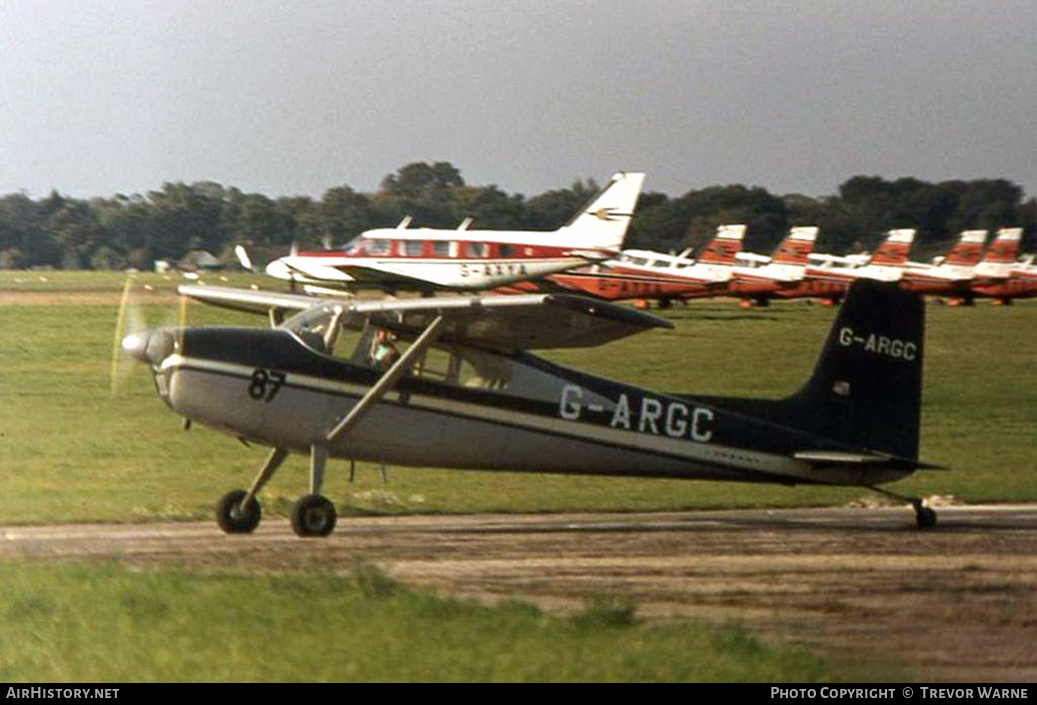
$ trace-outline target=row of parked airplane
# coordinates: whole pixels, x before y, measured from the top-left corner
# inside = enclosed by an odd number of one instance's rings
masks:
[[[741,299],[745,305],[766,304],[772,299],[818,298],[830,304],[842,299],[852,282],[861,278],[897,283],[903,289],[924,294],[947,297],[952,304],[971,304],[977,297],[989,297],[999,304],[1010,304],[1014,298],[1037,296],[1037,266],[1032,255],[1019,262],[1016,257],[1022,233],[1021,228],[1001,228],[984,252],[987,230],[965,230],[947,253],[929,264],[909,261],[908,254],[915,235],[915,229],[892,229],[873,254],[841,256],[811,253],[819,231],[816,227],[795,227],[769,257],[740,251],[745,225],[724,225],[696,260],[687,251],[675,256],[648,251],[626,250],[607,263],[553,276],[548,280],[563,287],[609,299],[635,298],[667,301],[725,295]],[[543,284],[531,281],[514,287],[532,291]]]
[[[687,250],[675,256],[646,250],[621,250],[645,177],[640,173],[617,173],[599,195],[565,225],[554,232],[471,230],[468,218],[455,230],[412,228],[408,217],[395,228],[368,230],[337,251],[295,252],[269,264],[267,273],[320,294],[342,289],[416,290],[421,292],[494,290],[504,293],[576,292],[607,300],[655,299],[666,305],[672,301],[724,295],[741,299],[744,305],[767,304],[771,299],[819,298],[828,303],[840,301],[853,281],[864,278],[897,283],[906,290],[949,298],[952,303],[969,303],[982,296],[1006,305],[1016,298],[1037,296],[1037,264],[1033,255],[1021,261],[1016,260],[1022,232],[1020,228],[1001,228],[986,251],[987,230],[965,230],[947,254],[930,263],[908,261],[915,229],[893,229],[873,254],[838,256],[812,253],[820,229],[813,226],[794,227],[769,257],[741,251],[746,225],[723,225],[696,258]]]

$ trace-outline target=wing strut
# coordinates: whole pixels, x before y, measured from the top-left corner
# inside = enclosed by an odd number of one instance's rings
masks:
[[[447,319],[440,313],[394,364],[389,368],[340,422],[327,433],[323,443],[316,443],[311,446],[310,479],[310,487],[311,495],[319,495],[323,479],[325,464],[329,454],[329,445],[344,434],[363,417],[365,413],[385,395],[421,354],[437,339]]]
[[[403,354],[368,391],[350,411],[326,436],[326,441],[329,445],[342,435],[361,418],[366,411],[383,397],[422,353],[434,342],[440,333],[446,319],[440,313]]]

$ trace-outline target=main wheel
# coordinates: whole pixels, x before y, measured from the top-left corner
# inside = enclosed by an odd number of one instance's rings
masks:
[[[254,497],[246,506],[242,506],[242,501],[247,495],[247,491],[238,489],[227,493],[219,501],[216,506],[216,520],[221,530],[228,534],[241,533],[252,533],[259,523],[261,518],[261,507]]]
[[[299,537],[328,536],[334,529],[337,517],[334,505],[327,499],[320,495],[311,494],[300,498],[293,507],[291,518],[292,529]]]
[[[928,507],[924,507],[917,508],[916,515],[916,521],[919,528],[930,528],[936,525],[937,519],[937,515],[935,511]]]

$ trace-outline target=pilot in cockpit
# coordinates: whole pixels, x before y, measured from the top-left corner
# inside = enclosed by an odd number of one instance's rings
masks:
[[[393,334],[387,330],[383,329],[377,329],[371,350],[370,361],[373,367],[381,370],[385,370],[392,366],[400,357],[400,353],[395,344]]]

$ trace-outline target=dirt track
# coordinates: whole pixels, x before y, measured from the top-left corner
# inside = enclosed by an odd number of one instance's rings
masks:
[[[603,593],[633,595],[644,618],[687,616],[719,623],[737,621],[772,640],[792,640],[829,653],[861,650],[907,662],[915,675],[938,681],[1037,681],[1037,506],[942,508],[937,529],[919,532],[908,509],[852,509],[704,512],[653,514],[366,518],[341,518],[335,534],[327,540],[299,540],[282,520],[266,521],[254,536],[226,537],[210,523],[110,526],[0,527],[0,557],[109,557],[137,564],[172,562],[202,568],[309,569],[316,565],[347,571],[357,557],[377,563],[405,584],[484,598],[523,596],[551,609],[580,608],[588,597]]]

